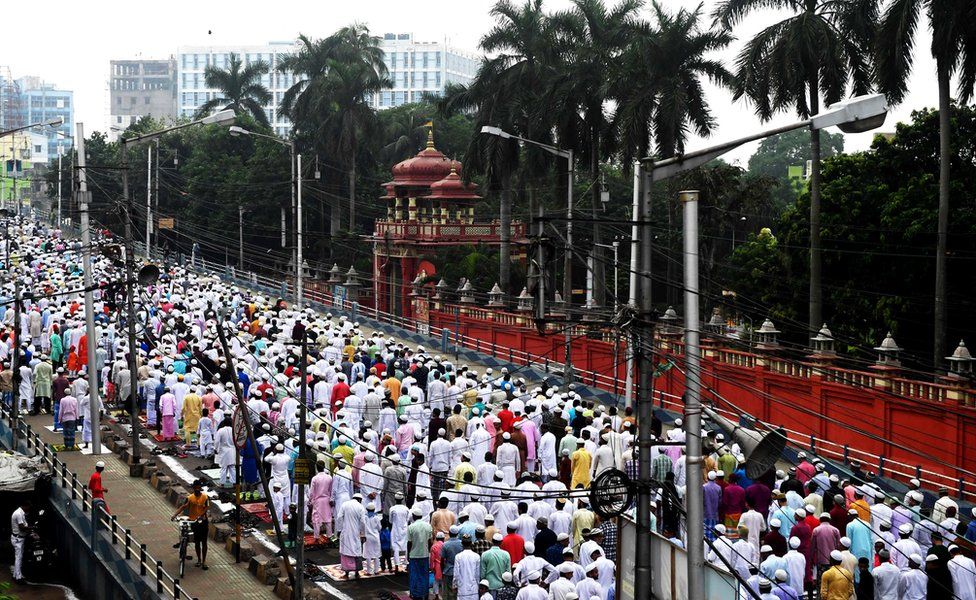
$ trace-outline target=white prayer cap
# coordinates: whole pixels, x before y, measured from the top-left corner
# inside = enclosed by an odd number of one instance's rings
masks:
[[[767,544],[765,544],[760,548],[760,552],[763,553],[769,553],[773,552],[773,550],[771,546]]]
[[[815,507],[811,504],[807,504],[804,508],[808,514],[813,514],[815,511]]]
[[[103,461],[97,461],[95,465],[96,468],[105,468],[105,462]]]
[[[715,474],[717,478],[723,477],[727,474],[725,474],[724,470],[719,470],[715,472]]]
[[[368,511],[374,511],[376,510],[376,506],[375,503],[370,502],[366,507]]]
[[[502,573],[502,580],[505,582],[511,582],[513,579],[512,573],[508,571],[506,571]],[[568,596],[567,595],[567,600],[568,600]]]
[[[710,481],[714,481],[716,477],[716,472],[714,471],[709,471],[707,475],[707,477]]]
[[[838,550],[833,550],[830,554],[830,558],[835,561],[842,561],[843,557],[840,551]]]
[[[802,519],[806,517],[807,515],[806,511],[803,509],[796,509],[795,514],[798,518]]]
[[[283,444],[279,443],[277,445],[276,443],[275,450],[276,450],[280,452],[284,450],[284,448]]]
[[[481,579],[479,582],[479,586],[486,587],[486,588],[489,587],[489,583],[487,579]]]
[[[726,526],[723,524],[718,524],[714,527],[716,531],[723,535],[727,532]]]
[[[573,566],[567,563],[561,563],[558,568],[559,573],[564,574],[573,573],[574,571]]]
[[[774,518],[769,521],[769,525],[774,528],[777,528],[781,526],[781,522],[780,519]]]
[[[565,600],[578,600],[578,595],[572,592],[566,593]]]
[[[524,550],[526,554],[532,554],[535,552],[535,548],[534,543],[530,542],[531,541],[528,541],[524,542]]]
[[[797,458],[799,459],[803,459],[807,457],[806,453],[802,451],[797,454]]]
[[[679,417],[674,420],[674,424],[677,428],[678,427],[682,426],[683,422],[683,420]]]
[[[561,533],[557,535],[557,541],[565,541],[569,539],[569,535],[566,533]]]
[[[910,560],[918,565],[922,564],[923,560],[920,554],[916,553],[912,553],[909,558]]]
[[[912,485],[917,487],[921,485],[920,481],[916,478],[912,478],[910,481],[910,482]]]
[[[423,514],[420,508],[416,507],[411,510],[411,515],[415,517],[419,518],[423,516]]]
[[[506,431],[503,435],[503,439],[506,440],[510,440],[511,438],[511,434],[507,432]]]
[[[935,562],[939,560],[938,556],[934,554],[930,554],[926,556],[926,562]]]
[[[783,582],[787,581],[788,577],[787,572],[783,569],[777,569],[774,574],[775,578],[778,582]]]
[[[859,514],[857,510],[855,508],[851,508],[848,512],[849,515],[855,515],[855,516]]]
[[[899,528],[899,532],[903,534],[910,534],[912,531],[912,525],[908,523],[903,523]]]
[[[845,536],[841,537],[839,541],[841,545],[845,547],[846,548],[850,548],[851,544],[851,539]]]
[[[592,562],[587,566],[585,570],[587,573],[592,572],[594,572],[598,570],[598,563],[594,561],[595,562]]]
[[[501,533],[497,532],[493,534],[492,540],[495,542],[500,542],[503,540],[503,536]]]
[[[791,548],[795,549],[799,548],[801,542],[799,538],[795,536],[791,536],[789,540],[789,544]]]

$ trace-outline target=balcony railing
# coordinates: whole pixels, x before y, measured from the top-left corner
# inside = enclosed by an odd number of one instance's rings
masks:
[[[497,221],[489,222],[461,223],[435,223],[411,221],[385,221],[379,220],[375,222],[374,236],[381,239],[387,237],[436,243],[441,242],[468,242],[475,243],[483,241],[493,241],[499,239],[501,232],[501,225]],[[511,236],[514,240],[525,236],[525,224],[514,220],[511,225]]]

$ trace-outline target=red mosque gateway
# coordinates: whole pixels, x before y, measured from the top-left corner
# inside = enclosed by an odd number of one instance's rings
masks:
[[[409,291],[417,276],[434,277],[437,273],[438,252],[446,247],[485,244],[499,244],[502,225],[496,220],[477,219],[474,206],[481,200],[475,185],[461,180],[462,164],[447,157],[435,148],[433,134],[430,130],[425,148],[416,155],[395,165],[392,170],[393,180],[384,184],[386,194],[380,198],[386,203],[386,218],[375,220],[374,233],[373,296],[376,310],[403,317],[413,317],[414,307]],[[525,224],[513,220],[511,227],[511,239],[515,242],[525,237]]]

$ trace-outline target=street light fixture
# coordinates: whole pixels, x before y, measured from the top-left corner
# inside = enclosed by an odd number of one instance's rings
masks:
[[[136,339],[134,298],[135,294],[134,249],[132,228],[133,222],[133,210],[128,181],[128,153],[129,147],[151,142],[169,133],[198,125],[213,125],[228,126],[234,123],[235,111],[227,109],[202,118],[175,126],[129,138],[120,138],[121,150],[123,197],[125,209],[125,273],[128,346],[128,367],[134,382],[137,373],[136,346]],[[131,442],[131,458],[130,475],[139,475],[140,452],[139,429],[139,403],[136,385],[132,385],[130,390]],[[97,422],[93,428],[93,433],[99,426]]]
[[[560,149],[552,145],[520,137],[505,131],[498,127],[485,125],[480,129],[482,134],[495,136],[504,139],[512,139],[541,148],[549,153],[567,160],[567,208],[566,237],[564,263],[563,296],[569,308],[572,304],[572,252],[573,228],[572,215],[573,203],[574,171],[573,151]],[[544,251],[541,241],[544,225],[540,219],[537,232],[540,241],[538,248],[539,278],[537,288],[537,309],[536,319],[541,322],[545,317],[543,309],[544,305],[544,275],[541,271],[542,264],[544,259]],[[571,341],[572,337],[571,326],[566,326],[565,331],[565,358],[564,379],[566,384],[572,383],[573,373],[571,362]],[[541,215],[543,210],[540,204],[539,210]]]
[[[270,140],[289,148],[292,172],[292,204],[295,210],[296,222],[296,248],[293,256],[296,274],[295,297],[295,307],[300,310],[303,304],[303,285],[304,281],[303,264],[303,229],[302,206],[301,155],[296,153],[295,143],[275,136],[251,131],[239,126],[233,126],[228,129],[231,136],[239,136],[258,137]],[[284,208],[282,208],[282,235],[284,238]],[[243,212],[239,211],[239,218],[243,219]],[[241,244],[243,247],[243,238],[241,233]],[[243,224],[239,224],[241,231]],[[243,256],[243,249],[240,255]]]
[[[641,339],[651,340],[653,335],[650,268],[653,235],[650,215],[651,183],[702,165],[744,144],[794,130],[808,127],[814,130],[835,126],[848,133],[860,133],[877,127],[884,123],[888,108],[886,98],[881,93],[856,97],[828,106],[824,112],[799,122],[765,131],[705,149],[656,161],[653,157],[643,158],[641,169],[646,176],[640,221],[641,256],[640,333]],[[684,209],[685,303],[685,348],[686,376],[685,409],[687,472],[687,481],[702,481],[699,320],[698,308],[698,191],[691,190],[679,194]],[[687,487],[688,598],[704,598],[703,498],[701,485]],[[639,461],[639,479],[648,484],[651,477],[651,453],[643,450],[652,444],[650,427],[653,399],[650,394],[653,375],[652,352],[643,352],[639,363],[641,396],[637,404]],[[641,487],[638,495],[637,518],[639,535],[636,551],[635,598],[651,596],[651,541],[649,533],[650,501],[649,488]]]

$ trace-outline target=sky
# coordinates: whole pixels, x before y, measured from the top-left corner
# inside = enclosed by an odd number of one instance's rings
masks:
[[[443,41],[474,52],[482,35],[494,24],[490,12],[495,0],[358,0],[351,2],[296,0],[223,2],[174,0],[165,3],[104,0],[85,2],[54,0],[45,4],[46,21],[35,26],[6,27],[0,39],[0,65],[10,66],[15,78],[32,74],[74,92],[77,120],[85,123],[86,132],[106,129],[108,118],[108,79],[110,59],[169,57],[182,45],[252,44],[294,39],[299,33],[320,38],[351,22],[366,23],[375,35],[391,32],[413,33],[417,41]],[[706,91],[719,126],[708,140],[693,138],[685,145],[688,151],[797,121],[796,116],[784,112],[765,125],[756,118],[751,107],[742,101],[733,102],[729,92],[709,86]],[[918,51],[908,96],[900,106],[893,107],[881,132],[894,131],[894,122],[908,120],[913,109],[937,105],[935,65],[928,53],[929,40],[924,36],[918,40]],[[771,11],[762,11],[747,18],[735,32],[738,41],[719,57],[729,68],[743,41],[783,16]],[[867,149],[874,134],[846,135],[846,150]],[[757,144],[750,144],[728,154],[727,160],[745,165]],[[661,0],[667,9],[694,8],[699,0]],[[570,6],[569,0],[546,0],[548,10],[561,10]],[[708,15],[718,0],[703,0]]]

